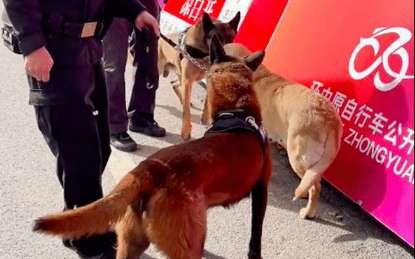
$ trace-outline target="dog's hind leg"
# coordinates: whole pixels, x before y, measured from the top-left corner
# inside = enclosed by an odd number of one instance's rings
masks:
[[[323,174],[329,167],[335,158],[337,154],[338,150],[337,144],[338,138],[333,134],[328,134],[326,142],[320,142],[320,144],[313,143],[312,148],[303,153],[302,157],[314,157],[314,164],[309,163],[305,166],[306,170],[300,184],[295,191],[295,197],[300,197],[304,193],[308,193],[308,201],[307,206],[300,211],[300,217],[303,218],[313,219],[316,215],[317,202],[320,195],[321,187],[321,178]],[[318,157],[315,156],[317,152]],[[319,157],[321,159],[316,159]]]
[[[319,182],[315,184],[310,189],[308,193],[308,202],[306,207],[301,209],[300,212],[300,217],[304,219],[309,218],[307,219],[312,219],[316,217],[317,203],[320,195],[321,189],[321,183]]]
[[[207,217],[206,212],[207,208],[205,202],[203,194],[200,192],[184,194],[178,189],[164,192],[157,195],[150,204],[150,210],[148,219],[148,234],[150,239],[162,252],[166,254],[169,259],[202,259],[204,243],[206,234],[206,225]]]
[[[146,235],[141,213],[130,206],[127,210],[125,216],[116,226],[118,248],[117,246],[117,259],[136,259],[140,257],[149,246],[149,241]]]
[[[180,74],[176,74],[177,78],[174,80],[173,80],[170,82],[172,86],[174,92],[178,98],[181,104],[183,105],[183,96],[180,83],[181,83],[181,76]]]

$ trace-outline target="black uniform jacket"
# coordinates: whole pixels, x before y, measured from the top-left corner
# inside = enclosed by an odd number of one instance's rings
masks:
[[[146,8],[136,0],[3,0],[8,17],[17,32],[19,41],[20,47],[24,55],[28,55],[33,51],[45,45],[54,60],[54,65],[51,72],[51,82],[40,87],[40,83],[29,77],[29,84],[31,88],[30,103],[35,105],[52,104],[57,101],[63,101],[65,94],[63,92],[64,88],[77,87],[90,87],[86,85],[69,86],[74,83],[79,84],[79,81],[71,83],[71,78],[85,76],[84,74],[91,73],[90,66],[100,61],[102,54],[102,46],[100,38],[83,38],[70,37],[63,35],[51,35],[46,25],[52,15],[57,15],[62,17],[65,22],[81,23],[105,20],[107,24],[114,17],[123,17],[133,22],[139,13],[141,13]],[[81,92],[87,92],[85,88]]]
[[[101,48],[94,43],[95,39],[85,39],[62,37],[49,38],[44,28],[45,20],[52,14],[57,14],[62,15],[65,20],[69,22],[79,22],[79,23],[102,20],[106,17],[115,16],[128,18],[130,21],[134,21],[135,17],[145,8],[136,0],[3,0],[4,2],[6,11],[15,29],[18,33],[21,48],[24,55],[28,55],[34,50],[46,45],[57,65],[64,64],[72,65],[77,64],[81,65],[93,59],[100,57]]]

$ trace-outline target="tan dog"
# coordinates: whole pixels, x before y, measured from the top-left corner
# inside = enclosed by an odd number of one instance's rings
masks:
[[[234,40],[241,17],[239,11],[230,22],[226,23],[218,21],[213,21],[208,14],[204,14],[202,20],[192,26],[185,32],[181,46],[190,56],[194,58],[193,62],[186,57],[175,48],[165,39],[161,38],[159,42],[159,72],[166,78],[171,70],[176,72],[181,83],[181,90],[178,85],[173,85],[176,94],[179,98],[183,106],[183,118],[181,135],[184,140],[190,139],[191,135],[191,96],[193,83],[198,81],[204,78],[206,73],[206,69],[209,57],[209,45],[213,35],[216,35],[223,44],[230,43]],[[176,44],[180,43],[180,33],[167,35],[168,38]],[[203,124],[207,124],[207,119],[206,102],[201,119]]]
[[[314,218],[316,214],[316,207],[321,188],[321,177],[336,157],[340,147],[343,128],[340,118],[331,103],[323,97],[303,85],[290,82],[279,76],[272,73],[262,65],[254,74],[254,87],[261,106],[264,128],[273,139],[286,148],[291,166],[298,176],[302,178],[301,182],[295,192],[295,199],[308,196],[308,205],[300,211],[301,218]],[[226,54],[236,57],[246,57],[252,53],[241,44],[229,44],[225,46]]]
[[[244,130],[233,132],[208,133],[203,138],[163,149],[151,156],[123,178],[111,193],[103,199],[81,208],[52,215],[38,219],[34,227],[35,231],[71,238],[107,232],[115,223],[118,240],[117,259],[128,259],[139,258],[151,241],[171,259],[201,259],[206,233],[207,209],[216,206],[227,206],[235,203],[252,193],[252,230],[248,258],[253,259],[261,259],[261,243],[262,227],[267,201],[267,188],[272,169],[269,146],[254,133]],[[221,112],[236,109],[242,110],[257,122],[261,120],[260,108],[252,84],[252,71],[258,67],[263,58],[263,53],[254,54],[242,61],[227,57],[219,41],[213,38],[211,56],[213,63],[208,76],[209,88],[208,103],[214,117],[223,118]]]

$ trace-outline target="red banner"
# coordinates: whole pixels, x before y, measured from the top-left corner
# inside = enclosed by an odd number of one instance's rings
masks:
[[[413,246],[414,242],[414,58],[414,1],[408,0],[391,1],[387,0],[346,1],[318,0],[310,1],[290,0],[267,50],[266,65],[273,71],[291,80],[308,85],[331,101],[338,111],[345,125],[342,148],[335,162],[325,175],[326,179],[372,215]]]
[[[169,1],[164,8],[161,20],[161,28],[164,33],[168,33],[181,31],[198,21],[204,12],[208,13],[213,17],[223,21],[230,21],[239,10],[242,15],[242,19],[236,41],[244,43],[249,48],[254,51],[260,49],[264,49],[267,45],[288,0],[279,0],[281,1],[270,0],[181,0]]]
[[[243,43],[246,46],[252,51],[263,50],[268,44],[271,37],[284,10],[288,0],[260,0],[254,0],[252,4],[241,28],[239,32],[235,41]]]

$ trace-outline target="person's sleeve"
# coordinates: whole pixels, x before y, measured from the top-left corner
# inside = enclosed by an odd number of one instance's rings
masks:
[[[117,6],[115,6],[117,11],[114,16],[126,18],[131,22],[134,23],[137,16],[142,12],[146,10],[146,9],[142,3],[136,0],[113,0],[112,3]]]
[[[20,48],[23,54],[23,55],[27,56],[35,50],[45,46],[46,42],[43,34],[41,25],[42,19],[42,15],[40,7],[39,0],[3,0],[6,12],[9,19],[15,30],[16,30]]]

